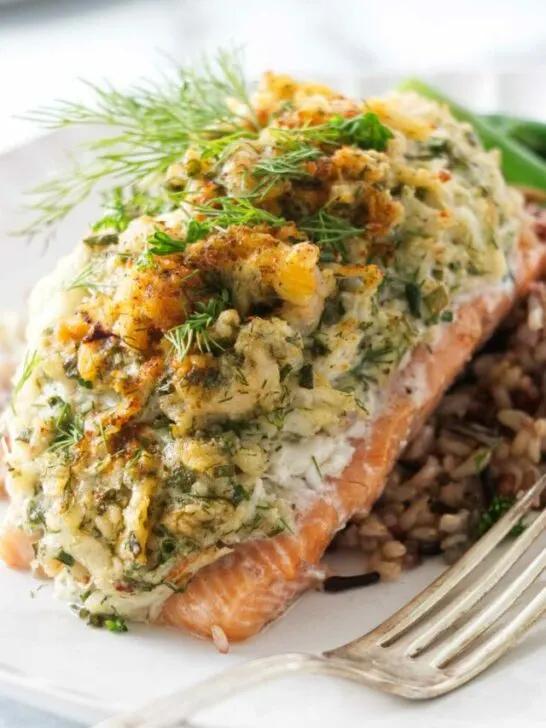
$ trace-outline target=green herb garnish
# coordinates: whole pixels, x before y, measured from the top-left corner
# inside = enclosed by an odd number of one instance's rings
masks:
[[[193,206],[197,213],[205,218],[204,222],[211,232],[215,229],[224,231],[231,226],[236,225],[251,226],[263,224],[279,227],[285,224],[285,219],[256,207],[246,198],[224,197],[216,197],[204,206]]]
[[[129,185],[151,176],[163,174],[171,164],[180,160],[189,145],[198,146],[204,154],[217,154],[223,137],[256,136],[260,127],[249,99],[249,92],[242,73],[239,53],[220,51],[212,62],[203,62],[200,74],[191,69],[173,67],[171,75],[156,84],[150,81],[123,92],[108,85],[100,86],[88,84],[95,96],[91,104],[63,101],[52,107],[42,107],[27,116],[29,120],[48,129],[86,126],[111,129],[111,134],[85,144],[91,162],[82,165],[75,163],[65,175],[54,178],[31,191],[32,199],[31,206],[37,216],[22,233],[31,234],[56,225],[75,207],[86,199],[99,181],[122,179]],[[234,100],[239,108],[234,111]]]
[[[122,617],[117,616],[115,617],[108,617],[104,618],[104,626],[111,632],[117,633],[121,633],[128,632],[128,628],[126,622]]]
[[[421,318],[421,290],[419,285],[413,282],[409,282],[405,284],[405,294],[410,312],[415,318]]]
[[[323,208],[317,214],[302,219],[297,226],[302,230],[321,248],[321,262],[331,262],[338,257],[343,263],[347,263],[349,259],[347,243],[352,238],[364,235],[366,231],[365,228],[355,227],[340,217],[330,214]]]
[[[477,527],[478,536],[481,536],[489,530],[512,506],[515,502],[515,498],[511,497],[495,496],[489,506],[482,515]],[[511,536],[515,537],[521,534],[525,527],[521,520],[510,532]]]
[[[49,448],[53,452],[67,451],[81,440],[84,436],[83,423],[82,419],[74,414],[72,408],[67,402],[63,402],[59,413],[54,422],[54,436]]]
[[[377,114],[370,112],[348,119],[341,117],[334,117],[328,122],[329,126],[337,132],[339,143],[355,145],[363,149],[373,149],[379,151],[385,151],[388,141],[394,137],[393,132],[379,120]]]
[[[218,318],[219,314],[227,308],[230,302],[229,292],[224,288],[219,297],[209,299],[207,303],[196,303],[196,309],[187,319],[184,323],[170,330],[165,337],[171,344],[180,359],[184,358],[194,345],[199,351],[211,353],[213,349],[224,349],[210,334],[208,330]]]
[[[15,399],[25,384],[31,376],[34,370],[40,361],[40,357],[37,351],[33,351],[32,353],[26,352],[24,360],[21,375],[13,391],[13,399]]]
[[[314,382],[313,365],[310,363],[303,365],[299,372],[299,383],[300,387],[307,389],[314,389]]]

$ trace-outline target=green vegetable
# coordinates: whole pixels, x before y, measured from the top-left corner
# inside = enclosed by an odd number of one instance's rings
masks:
[[[481,536],[485,533],[511,508],[515,501],[515,497],[508,497],[496,496],[492,501],[488,508],[483,513],[477,527],[478,536]],[[525,527],[521,521],[511,530],[510,535],[515,537],[521,534]]]
[[[546,159],[546,124],[538,121],[496,114],[483,117],[498,130],[506,134],[529,149],[542,158]]]
[[[463,106],[455,102],[440,91],[415,78],[409,78],[401,84],[400,91],[412,91],[437,102],[447,104],[456,118],[471,123],[486,149],[497,148],[502,152],[502,167],[505,178],[511,184],[521,185],[546,190],[546,166],[538,156],[524,147],[486,119],[475,114]]]

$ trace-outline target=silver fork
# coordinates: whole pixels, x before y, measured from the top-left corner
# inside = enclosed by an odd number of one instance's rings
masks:
[[[493,663],[521,637],[540,617],[546,609],[546,585],[533,597],[526,592],[546,567],[546,547],[542,549],[530,564],[484,607],[474,609],[529,548],[546,527],[546,508],[515,540],[482,578],[455,594],[456,587],[475,570],[530,509],[546,486],[545,474],[460,560],[407,605],[378,627],[364,636],[336,649],[317,655],[291,653],[262,658],[238,666],[195,686],[154,702],[134,713],[102,721],[96,728],[171,728],[188,725],[187,721],[198,712],[257,684],[291,674],[310,673],[335,675],[411,699],[429,699],[449,692],[469,681]],[[499,627],[488,632],[513,604],[520,599],[518,611]],[[429,614],[438,605],[439,611]]]

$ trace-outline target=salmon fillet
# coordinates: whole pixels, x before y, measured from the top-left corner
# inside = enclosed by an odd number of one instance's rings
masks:
[[[530,230],[526,230],[520,239],[514,266],[516,287],[511,292],[485,293],[461,304],[455,323],[444,329],[434,345],[416,347],[407,366],[399,373],[386,394],[384,410],[370,427],[366,438],[356,443],[353,458],[340,477],[334,481],[331,497],[319,499],[300,519],[297,534],[284,533],[271,539],[247,542],[236,547],[234,551],[198,572],[183,593],[173,594],[165,604],[159,620],[176,628],[185,628],[203,637],[211,637],[213,628],[220,627],[230,641],[240,641],[251,637],[282,613],[293,600],[315,582],[313,566],[317,564],[335,534],[355,514],[368,512],[380,495],[388,474],[404,447],[430,414],[447,388],[480,344],[486,340],[514,303],[546,269],[546,248]],[[416,374],[427,382],[427,396],[416,402],[414,388]]]

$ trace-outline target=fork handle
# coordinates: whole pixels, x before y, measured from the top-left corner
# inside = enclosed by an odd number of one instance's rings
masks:
[[[303,653],[286,653],[257,659],[232,668],[197,685],[174,693],[156,701],[133,713],[111,718],[99,723],[93,728],[170,728],[187,725],[186,721],[201,710],[213,707],[223,700],[261,683],[295,674],[325,674],[349,677],[347,667],[342,661]]]

